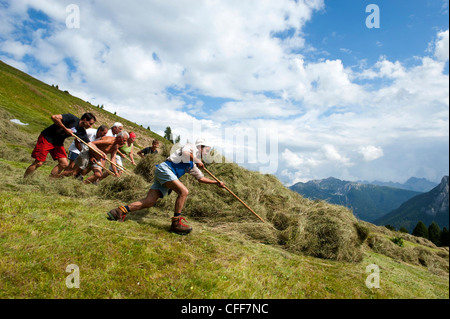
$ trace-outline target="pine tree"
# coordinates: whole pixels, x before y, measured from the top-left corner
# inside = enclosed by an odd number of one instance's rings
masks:
[[[445,227],[444,227],[440,235],[440,239],[441,245],[442,246],[448,247],[449,245],[449,230]]]
[[[427,238],[428,240],[428,230],[425,224],[421,221],[420,220],[414,229],[412,233],[412,235],[419,237]]]
[[[430,241],[432,241],[435,245],[440,246],[440,235],[441,231],[439,226],[436,222],[432,222],[428,229],[428,234]]]
[[[172,143],[173,143],[172,136],[172,132],[170,126],[168,126],[164,132],[165,133],[164,138],[168,140]]]

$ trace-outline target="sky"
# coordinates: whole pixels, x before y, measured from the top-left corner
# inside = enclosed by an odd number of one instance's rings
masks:
[[[247,168],[275,175],[286,185],[331,177],[352,181],[390,181],[403,183],[412,176],[426,179],[438,183],[449,170],[449,0],[338,0],[150,0],[146,1],[92,0],[0,0],[0,60],[74,95],[163,135],[166,127],[170,126],[175,137],[180,136],[182,143],[204,137],[227,159]]]

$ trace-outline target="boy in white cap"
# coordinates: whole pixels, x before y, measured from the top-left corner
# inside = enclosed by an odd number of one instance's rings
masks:
[[[187,234],[191,232],[193,228],[182,222],[186,220],[181,215],[182,211],[189,192],[185,185],[178,179],[186,173],[193,175],[200,183],[219,185],[223,189],[224,183],[206,178],[200,170],[205,166],[201,159],[211,151],[211,145],[206,140],[199,138],[195,144],[189,143],[178,149],[168,157],[166,161],[155,166],[154,183],[145,198],[125,206],[121,206],[108,212],[108,220],[124,221],[127,214],[130,212],[152,207],[156,204],[157,200],[167,195],[172,191],[176,192],[178,196],[175,205],[175,210],[170,231],[180,234]]]

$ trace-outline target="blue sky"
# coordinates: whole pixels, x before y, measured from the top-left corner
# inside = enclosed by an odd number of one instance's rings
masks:
[[[369,64],[375,63],[381,55],[385,55],[389,60],[398,60],[413,64],[412,57],[423,55],[431,39],[436,36],[436,31],[448,28],[448,13],[444,14],[448,9],[443,1],[392,1],[386,0],[376,1],[371,0],[367,1],[325,1],[326,7],[312,18],[303,30],[313,46],[326,51],[334,57],[342,59],[346,65],[352,65],[365,58]],[[370,4],[377,4],[380,10],[380,29],[365,28],[365,18],[371,13],[366,13],[366,7]],[[341,50],[346,48],[349,52]]]
[[[161,1],[77,0],[79,27],[72,28],[67,22],[76,12],[68,10],[71,0],[0,0],[0,59],[50,84],[58,84],[60,88],[142,125],[162,134],[167,125],[186,142],[201,135],[211,140],[217,148],[246,167],[275,175],[285,184],[330,177],[351,180],[378,180],[404,182],[411,176],[424,177],[436,182],[448,173],[449,161],[448,0],[384,0],[362,1],[293,0]],[[368,28],[366,7],[372,4],[378,5],[380,28]]]

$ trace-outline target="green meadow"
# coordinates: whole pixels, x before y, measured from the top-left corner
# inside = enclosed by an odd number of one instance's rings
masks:
[[[230,299],[407,299],[449,299],[449,249],[437,247],[429,241],[357,220],[350,210],[343,207],[306,199],[286,188],[273,176],[250,171],[231,163],[214,163],[207,167],[267,222],[260,221],[223,189],[213,186],[199,184],[190,176],[182,177],[190,192],[184,213],[194,231],[185,237],[168,232],[176,195],[172,194],[161,201],[153,208],[131,213],[124,223],[112,222],[105,217],[108,210],[144,197],[152,183],[152,168],[164,159],[171,146],[170,142],[147,129],[57,89],[56,84],[45,84],[0,62],[0,168],[2,175],[0,190],[0,298],[7,299]],[[97,185],[85,185],[71,178],[51,179],[47,176],[55,164],[50,158],[32,177],[24,179],[23,174],[32,161],[30,155],[40,131],[51,124],[51,114],[72,113],[79,116],[86,111],[94,112],[98,119],[96,126],[122,121],[126,130],[138,133],[137,147],[147,147],[155,137],[163,142],[161,154],[142,158],[136,167],[126,164],[131,173],[118,178],[109,177]],[[73,269],[69,265],[75,265],[79,271],[79,288],[71,288]],[[399,247],[391,239],[402,237],[404,245]],[[376,265],[377,272],[367,271],[369,265]],[[13,123],[11,119],[18,119],[24,125]],[[379,287],[373,286],[379,279]]]

